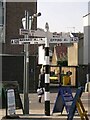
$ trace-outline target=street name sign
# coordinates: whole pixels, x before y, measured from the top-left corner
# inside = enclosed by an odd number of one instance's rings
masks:
[[[19,34],[22,35],[26,35],[34,37],[39,37],[37,38],[42,37],[44,37],[45,39],[46,33],[44,30],[36,29],[38,30],[29,30],[21,28],[19,30]]]
[[[11,40],[11,44],[13,45],[20,44],[18,45],[27,44],[45,44],[45,38],[21,38],[17,39],[13,39]]]
[[[33,30],[29,30],[21,28],[19,30],[19,34],[22,35],[27,35],[29,36],[25,38],[24,36],[24,38],[14,39],[11,40],[11,44],[15,45],[16,44],[22,44],[20,45],[25,44],[45,44],[45,39],[49,38],[48,39],[50,44],[52,43],[56,44],[63,43],[73,43],[78,42],[78,37],[74,37],[71,33],[61,33],[63,32],[59,33],[55,32],[54,33],[50,32],[51,31],[46,32],[42,29]]]
[[[72,34],[73,33],[68,33],[60,32],[62,33],[53,32],[53,33],[49,31],[47,32],[46,33],[43,29],[39,29],[39,28],[36,30],[29,30],[21,28],[19,34],[22,35],[27,35],[32,38],[47,38],[47,36],[50,41],[50,43],[57,43],[55,42],[61,43],[62,42],[63,43],[68,42],[66,43],[73,42],[78,42],[78,37],[74,37]]]
[[[11,40],[11,44],[45,44],[45,38],[21,38],[17,39],[13,39]],[[54,37],[50,39],[49,40],[50,45],[52,43],[56,44],[63,43],[73,43],[78,42],[78,38],[76,37],[71,37],[73,38],[68,37],[64,38],[65,37],[56,38],[58,37]]]
[[[73,43],[78,42],[78,38],[74,38],[73,36],[73,38],[67,37],[66,38],[62,37],[59,38],[55,37],[57,38],[54,37],[50,39],[49,42],[50,43],[58,43],[56,44],[63,43]]]

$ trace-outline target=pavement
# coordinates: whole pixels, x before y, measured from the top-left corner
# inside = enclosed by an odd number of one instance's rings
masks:
[[[30,93],[29,96],[29,104],[30,102],[29,109],[30,107],[29,111],[29,115],[23,115],[23,113],[21,109],[16,110],[16,114],[19,115],[20,119],[25,120],[44,120],[42,119],[47,120],[52,120],[50,119],[57,120],[67,120],[67,114],[65,108],[62,114],[58,112],[59,113],[56,113],[52,114],[53,108],[55,103],[56,97],[58,93],[57,89],[56,91],[53,92],[53,90],[50,94],[50,116],[46,116],[44,113],[44,107],[45,109],[44,102],[44,97],[42,98],[42,102],[40,103],[38,103],[38,100],[37,93]],[[83,92],[81,99],[83,103],[85,109],[87,112],[89,120],[90,118],[90,92]],[[5,110],[6,109],[0,109],[0,120],[5,120],[7,119],[2,119],[3,115],[4,117],[6,113]],[[75,115],[73,120],[81,120],[80,116],[76,114],[77,115]],[[23,102],[23,94],[20,94],[21,99]],[[73,91],[73,95],[75,95],[75,88]],[[15,119],[18,120],[18,119],[19,118]]]

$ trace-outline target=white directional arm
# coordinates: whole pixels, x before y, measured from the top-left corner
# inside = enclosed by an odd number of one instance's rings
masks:
[[[63,32],[59,33],[55,33],[57,32],[51,33],[53,32],[48,31],[48,35],[43,29],[31,30],[20,29],[20,35],[29,35],[29,38],[28,39],[26,38],[13,39],[11,40],[11,44],[26,44],[24,43],[33,44],[45,44],[45,38],[47,38],[48,37],[50,45],[52,43],[56,44],[55,43],[57,44],[62,43],[74,43],[79,41],[78,37],[74,37],[71,33],[61,33]]]
[[[71,33],[59,33],[59,34],[57,33],[53,33],[48,31],[48,37],[50,41],[48,42],[51,43],[71,43],[78,42],[78,37],[74,37]],[[29,34],[32,36],[40,38],[47,38],[47,35],[45,31],[41,29],[41,31],[39,28],[38,30],[34,31],[36,30],[31,30]]]

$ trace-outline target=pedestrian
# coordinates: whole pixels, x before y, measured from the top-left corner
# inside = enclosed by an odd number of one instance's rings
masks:
[[[58,84],[61,85],[60,75],[60,71],[58,69],[57,74]]]
[[[44,91],[45,83],[45,75],[44,68],[41,68],[40,70],[39,79],[37,92],[38,94],[38,99],[39,103],[41,103],[42,95],[44,95]]]

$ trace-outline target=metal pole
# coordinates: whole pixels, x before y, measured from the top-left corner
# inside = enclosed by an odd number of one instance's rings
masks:
[[[86,76],[87,84],[89,81],[89,74],[87,72]]]
[[[7,99],[7,89],[6,89],[5,93],[6,97],[5,95],[6,99],[6,119],[8,115],[7,111],[8,109],[7,102],[8,102]]]
[[[45,40],[45,115],[50,116],[50,85],[49,87],[50,82],[49,78],[50,74],[50,67],[49,54],[49,43],[48,34],[49,26],[47,22],[45,26],[45,27],[47,31],[47,38]]]
[[[23,90],[24,94],[24,114],[29,114],[29,97],[28,96],[29,88],[28,84],[29,86],[29,55],[28,44],[24,44],[24,92]],[[27,11],[25,11],[25,21],[26,19],[25,24],[25,29],[29,29],[29,15]],[[28,39],[28,35],[25,35],[25,38]]]

